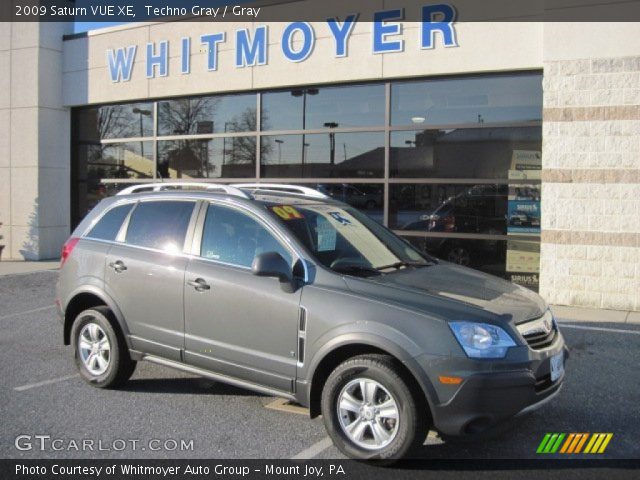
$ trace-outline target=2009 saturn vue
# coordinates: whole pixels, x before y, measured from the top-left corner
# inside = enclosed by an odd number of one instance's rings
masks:
[[[562,387],[567,350],[562,335],[545,302],[536,293],[491,276],[429,257],[359,211],[309,188],[273,184],[203,185],[147,184],[128,188],[119,195],[103,200],[79,225],[64,247],[57,296],[65,344],[73,345],[76,362],[83,378],[95,387],[114,387],[131,377],[137,361],[146,360],[268,394],[289,398],[309,407],[312,418],[321,414],[329,434],[342,453],[355,458],[395,459],[406,455],[424,442],[429,427],[448,435],[472,435],[548,401]]]

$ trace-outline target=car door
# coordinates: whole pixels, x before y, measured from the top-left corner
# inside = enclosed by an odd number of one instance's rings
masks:
[[[269,251],[277,251],[292,265],[292,252],[284,246],[276,231],[247,210],[227,205],[211,203],[202,210],[196,235],[193,256],[187,267],[185,279],[185,361],[190,364],[257,384],[288,392],[292,391],[296,372],[299,305],[301,294],[301,287],[292,293],[284,291],[278,279],[254,276],[251,271],[251,264],[256,254]]]
[[[195,201],[171,200],[140,201],[132,212],[119,237],[107,254],[105,273],[105,290],[114,300],[121,311],[129,329],[131,342],[133,349],[175,360],[181,360],[181,351],[184,347],[184,314],[183,310],[184,276],[188,260],[183,251],[185,243],[191,244],[192,235],[187,242],[190,224],[195,223]]]

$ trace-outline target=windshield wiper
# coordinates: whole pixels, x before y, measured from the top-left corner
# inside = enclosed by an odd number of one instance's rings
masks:
[[[377,269],[359,264],[354,263],[352,264],[344,264],[334,267],[333,266],[333,270],[343,273],[352,274],[356,274],[358,273],[372,275],[380,275],[380,273]]]
[[[433,264],[430,263],[410,262],[404,261],[400,261],[388,265],[380,266],[375,269],[379,271],[388,269],[392,268],[399,269],[402,267],[425,267]]]

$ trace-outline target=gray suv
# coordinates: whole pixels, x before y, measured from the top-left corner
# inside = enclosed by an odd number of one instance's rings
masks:
[[[94,387],[114,387],[130,378],[138,361],[145,360],[267,394],[283,397],[309,407],[311,417],[322,415],[328,433],[342,453],[354,458],[395,459],[406,455],[424,442],[429,427],[447,435],[473,435],[544,403],[560,392],[568,350],[547,304],[535,293],[497,278],[427,256],[359,211],[309,188],[278,184],[204,185],[164,183],[134,186],[100,202],[76,229],[64,246],[56,301],[63,324],[64,344],[72,344],[81,376]]]

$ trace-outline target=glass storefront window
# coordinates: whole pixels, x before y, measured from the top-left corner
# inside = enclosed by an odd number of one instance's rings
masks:
[[[276,130],[288,130],[384,126],[384,105],[385,93],[383,84],[314,88],[308,87],[276,92],[267,92],[262,95],[262,110],[261,127],[263,131]]]
[[[507,240],[485,240],[442,237],[425,237],[405,236],[408,241],[420,250],[447,261],[469,267],[504,278],[507,276],[505,260],[506,258]]]
[[[470,123],[521,122],[537,122],[542,120],[542,74],[528,74],[524,75],[493,76],[453,79],[445,79],[399,82],[391,83],[391,117],[392,125],[438,125]]]
[[[119,144],[81,144],[76,146],[75,155],[75,164],[73,170],[74,181],[73,189],[76,201],[72,203],[72,223],[74,228],[84,216],[102,199],[117,192],[113,184],[103,182],[107,180],[120,179],[124,180],[133,179],[145,179],[153,177],[154,164],[153,159],[153,142],[148,141],[142,142],[135,141]],[[121,188],[127,185],[123,183]]]
[[[358,209],[379,223],[383,224],[384,188],[383,184],[367,183],[323,183],[308,185],[337,200],[348,204]]]
[[[382,224],[387,216],[386,225],[434,255],[498,275],[535,289],[539,264],[542,80],[540,72],[502,75],[392,81],[353,85],[303,86],[279,91],[191,97],[78,108],[73,110],[74,166],[72,170],[73,191],[72,220],[74,227],[99,200],[140,179],[223,179],[249,181],[271,180],[310,186],[355,207]],[[385,206],[385,187],[390,201]],[[389,106],[390,120],[384,113]]]
[[[133,179],[152,178],[154,173],[153,150],[153,142],[147,141],[132,141],[132,142],[112,144],[82,144],[78,146],[78,179],[94,182],[104,179]]]
[[[429,233],[461,233],[503,235],[507,233],[508,186],[491,184],[486,185],[434,184],[396,184],[390,186],[389,217],[390,228],[401,230]]]
[[[379,131],[369,133],[338,133],[270,136],[263,136],[261,140],[261,171],[264,178],[283,178],[300,177],[305,178],[352,177],[382,177],[384,173],[384,134]]]
[[[173,135],[204,134],[223,133],[232,133],[256,131],[257,126],[256,105],[257,100],[255,94],[215,96],[177,99],[158,102],[158,136]]]
[[[153,136],[153,102],[110,105],[77,109],[75,127],[78,140],[83,141],[99,141],[105,139],[112,139],[138,137],[148,137]]]
[[[191,140],[158,141],[158,178],[179,178],[186,179],[209,178],[248,178],[255,177],[256,137],[227,137],[201,140],[197,139]]]
[[[539,157],[541,149],[541,127],[516,127],[496,128],[486,127],[463,129],[404,131],[392,132],[390,142],[390,176],[400,178],[464,178],[503,179],[508,177],[508,172],[514,159],[515,152],[528,152]]]

